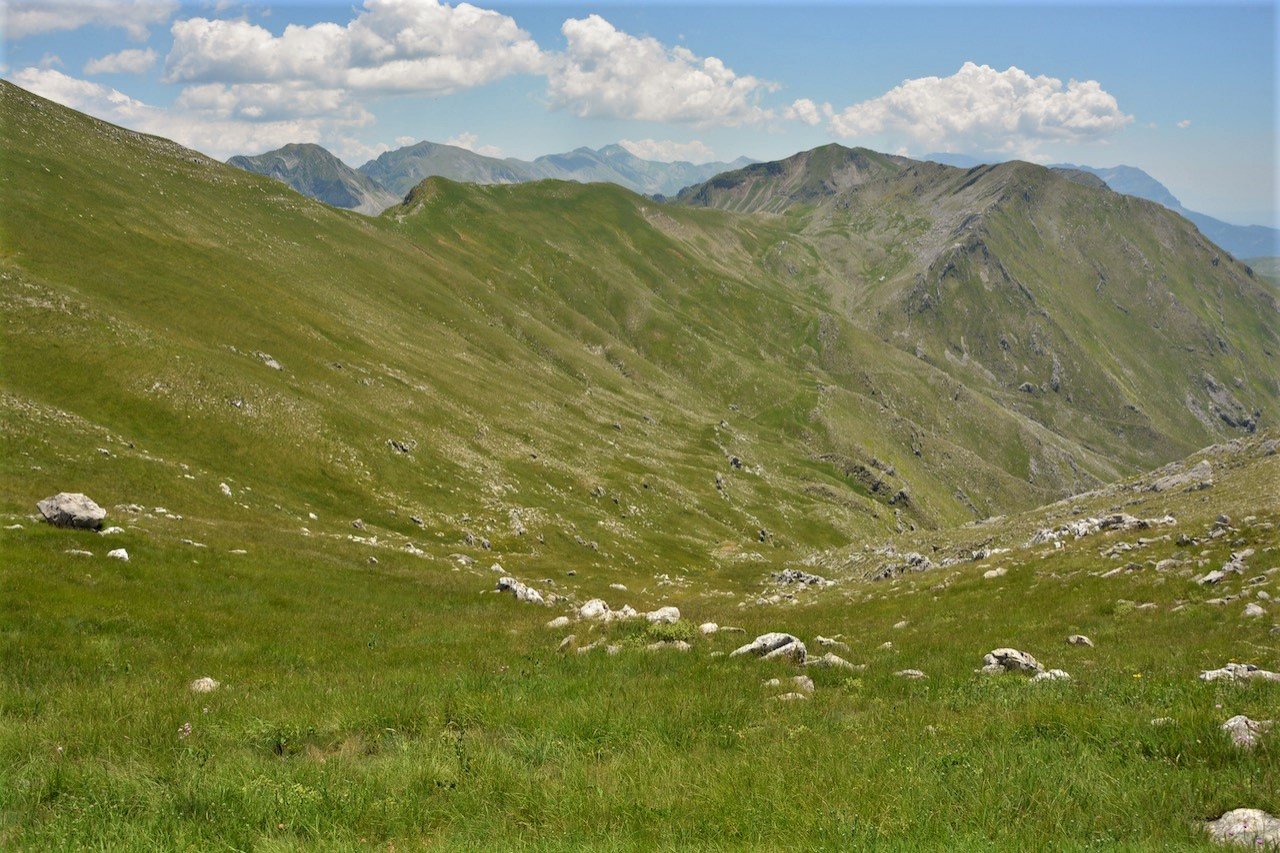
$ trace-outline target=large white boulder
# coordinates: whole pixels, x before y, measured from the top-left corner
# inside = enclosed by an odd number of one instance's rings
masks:
[[[47,522],[55,526],[97,530],[101,527],[106,516],[106,511],[85,495],[81,493],[60,493],[37,502],[37,507]]]

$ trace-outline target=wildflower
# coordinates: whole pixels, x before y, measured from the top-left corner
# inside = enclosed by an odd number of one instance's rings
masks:
[[[186,722],[178,729],[178,736],[180,739],[184,739],[190,736],[192,732],[192,727],[190,722]]]

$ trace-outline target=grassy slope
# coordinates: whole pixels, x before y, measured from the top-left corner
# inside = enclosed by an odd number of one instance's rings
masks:
[[[1100,473],[1110,466],[833,316],[823,291],[798,284],[791,271],[813,261],[778,224],[656,206],[617,190],[556,184],[476,190],[430,181],[408,205],[375,222],[308,202],[278,185],[17,94],[4,85],[3,320],[0,543],[0,845],[17,848],[550,847],[921,847],[1192,843],[1192,821],[1240,804],[1280,810],[1274,744],[1247,758],[1232,754],[1214,729],[1230,713],[1265,716],[1275,690],[1205,687],[1193,672],[1233,656],[1275,667],[1280,659],[1266,624],[1238,619],[1239,604],[1167,612],[1174,599],[1212,596],[1183,578],[1146,572],[1103,581],[1071,572],[1107,566],[1088,539],[1053,556],[1017,553],[998,586],[979,579],[988,562],[866,587],[834,546],[889,537],[894,512],[821,455],[888,461],[919,498],[910,522],[958,520],[956,489],[997,506],[1027,505],[1050,490],[1016,486],[995,448],[1065,447]],[[688,618],[668,633],[691,637],[693,621],[846,636],[866,671],[853,679],[818,672],[819,694],[802,706],[769,702],[760,679],[788,669],[712,659],[739,635],[697,641],[691,654],[641,652],[653,629],[618,627],[623,653],[560,656],[544,621],[559,612],[489,595],[494,559],[545,590],[643,607],[677,603]],[[1238,536],[1261,551],[1251,568],[1274,567],[1276,457],[1257,458],[1257,444],[1223,467],[1212,492],[1164,498],[1132,511],[1178,513],[1182,529],[1199,534],[1217,512],[1257,516]],[[126,531],[111,537],[51,530],[28,518],[33,500],[64,487],[88,490]],[[767,572],[822,547],[842,584],[781,608],[752,604]],[[1044,689],[971,675],[984,650],[1011,642],[1077,674],[1075,685]],[[973,528],[895,540],[901,549],[954,548]],[[207,673],[227,684],[208,698],[188,695],[185,683]],[[1101,640],[1095,654],[1058,645],[1075,629]],[[1129,613],[1115,599],[1157,600],[1160,611]],[[918,665],[932,678],[913,684],[891,674]],[[408,457],[385,447],[388,437],[419,442]],[[1113,491],[1084,501],[1100,510],[1125,500]],[[725,454],[736,453],[760,473],[730,469]],[[1220,563],[1229,544],[1216,542],[1202,559]],[[105,559],[108,547],[127,547],[130,563]],[[759,524],[775,532],[772,546],[753,542]],[[510,532],[509,510],[519,510],[527,534]],[[1013,540],[1038,519],[1008,521]]]

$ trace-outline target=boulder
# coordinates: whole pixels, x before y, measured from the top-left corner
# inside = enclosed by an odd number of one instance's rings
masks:
[[[997,674],[1009,672],[1039,673],[1043,671],[1042,665],[1029,653],[1010,648],[996,649],[984,656],[984,665],[980,672],[992,674]]]
[[[568,626],[571,620],[566,616],[560,616],[551,620],[547,623],[546,627],[553,629],[557,629]]]
[[[804,644],[795,636],[780,632],[771,632],[759,636],[753,641],[736,649],[729,656],[734,657],[750,654],[765,659],[789,658],[798,663],[804,664],[807,653]]]
[[[1060,669],[1050,669],[1050,670],[1038,672],[1030,679],[1032,682],[1053,681],[1070,681],[1071,677],[1068,673]]]
[[[536,604],[546,604],[541,593],[516,579],[508,576],[498,579],[496,588],[500,591],[507,591],[512,593],[518,601]]]
[[[807,667],[811,667],[827,669],[841,669],[851,671],[859,671],[865,668],[865,665],[855,665],[843,658],[833,653],[828,652],[817,658],[808,659],[805,664]]]
[[[814,683],[810,677],[805,675],[796,675],[792,679],[797,691],[812,695],[815,689]]]
[[[1004,576],[1007,572],[1007,568],[1001,567],[997,567],[984,572],[982,576],[985,579],[996,579]]]
[[[97,530],[101,528],[106,515],[106,511],[85,495],[80,493],[60,493],[37,502],[37,506],[46,521],[56,527],[61,527]]]
[[[1238,715],[1229,719],[1221,726],[1221,730],[1227,733],[1230,737],[1234,746],[1243,749],[1253,749],[1257,744],[1260,736],[1271,730],[1275,722],[1270,720],[1259,721],[1253,720],[1243,715]]]
[[[651,623],[671,624],[680,620],[680,613],[679,609],[673,606],[665,606],[645,614],[646,620]]]
[[[577,612],[578,618],[593,621],[603,620],[611,611],[607,603],[600,599],[591,599],[579,607]]]
[[[1199,676],[1200,680],[1208,682],[1221,680],[1228,681],[1239,681],[1260,680],[1280,682],[1280,673],[1263,670],[1252,664],[1227,663],[1224,667],[1214,670],[1202,671]]]
[[[1246,605],[1243,612],[1243,616],[1247,618],[1260,618],[1266,615],[1266,611],[1263,607],[1256,603],[1251,602]]]
[[[711,622],[701,623],[698,630],[702,635],[713,635],[719,631],[719,627],[717,623]]]
[[[107,557],[120,560],[124,562],[129,562],[129,555],[126,549],[122,548],[117,549],[114,549],[107,552]]]
[[[1280,819],[1258,809],[1239,808],[1225,813],[1219,818],[1204,824],[1211,840],[1216,843],[1252,847],[1256,849],[1274,848],[1280,846]]]

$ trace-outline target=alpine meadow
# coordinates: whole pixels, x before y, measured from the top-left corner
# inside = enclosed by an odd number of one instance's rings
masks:
[[[1078,56],[1077,74],[1026,75],[990,41],[954,27],[965,53],[1002,63],[901,75],[832,104],[806,99],[793,73],[820,64],[855,20],[907,21],[888,6],[837,5],[795,11],[816,35],[811,54],[746,74],[769,21],[794,55],[787,7],[482,8],[423,0],[366,0],[361,7],[218,5],[13,0],[2,8],[6,47],[0,93],[0,848],[7,850],[1167,850],[1280,848],[1280,233],[1242,221],[1252,183],[1274,185],[1274,123],[1234,158],[1212,147],[1232,106],[1187,88],[1174,123],[1145,82],[1157,69],[1062,45],[1044,57]],[[1012,45],[1091,9],[971,7]],[[1151,54],[1198,31],[1188,5],[1148,27]],[[1168,187],[1138,168],[1052,165],[1119,158],[1158,165]],[[1240,32],[1276,18],[1274,4],[1242,4]],[[1105,13],[1155,22],[1160,9],[1121,4]],[[926,25],[919,45],[949,43]]]

